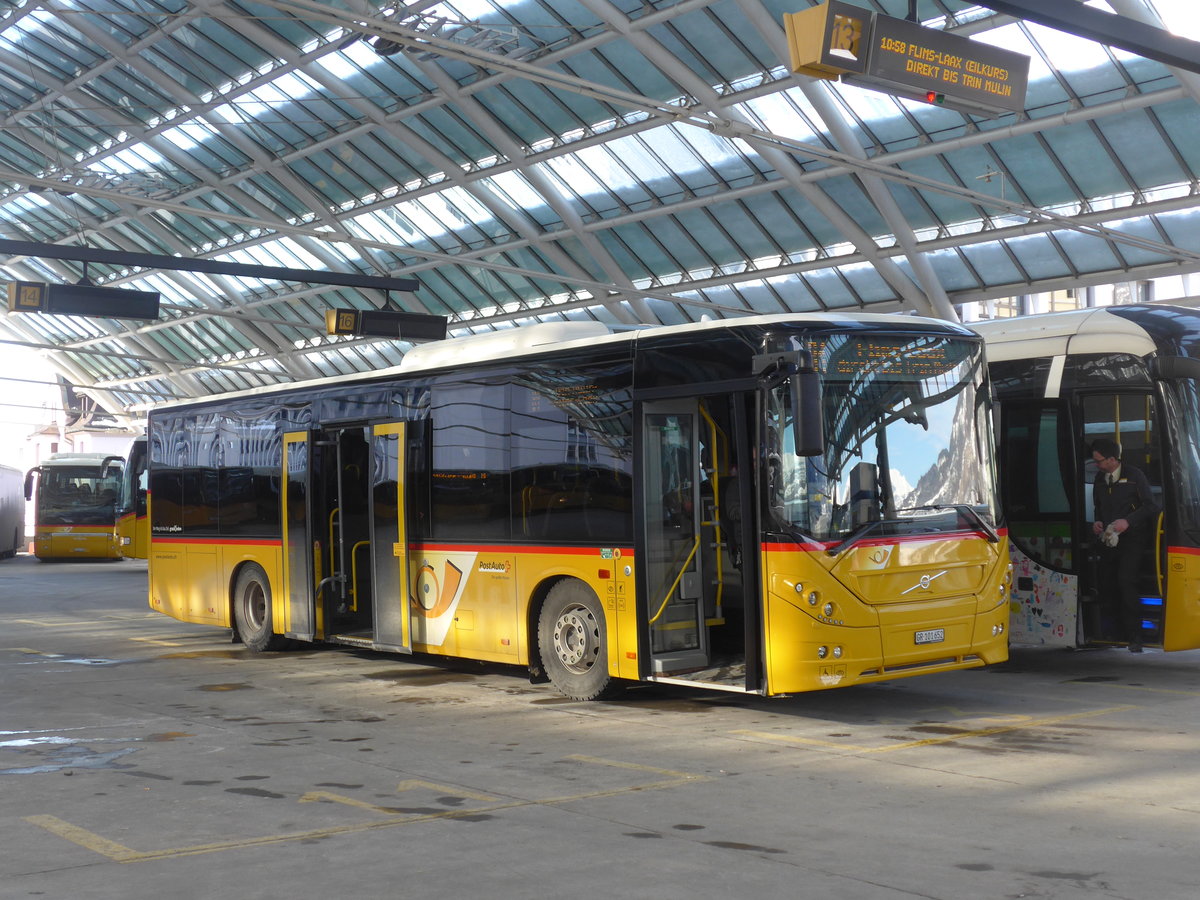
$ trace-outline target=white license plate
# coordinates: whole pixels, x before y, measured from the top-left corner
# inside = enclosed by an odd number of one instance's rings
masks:
[[[914,638],[917,645],[943,642],[945,639],[945,628],[934,629],[915,632]]]

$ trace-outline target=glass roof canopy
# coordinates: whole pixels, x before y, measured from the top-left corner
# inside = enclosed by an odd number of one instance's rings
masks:
[[[593,319],[622,327],[769,312],[839,310],[906,311],[951,318],[961,302],[1200,270],[1196,175],[1200,168],[1200,76],[954,0],[919,0],[917,18],[1032,58],[1025,113],[989,119],[791,74],[782,20],[812,0],[553,0],[430,2],[397,7],[368,0],[262,0],[252,3],[169,0],[29,0],[0,6],[0,238],[308,269],[416,278],[421,288],[409,294],[71,262],[0,256],[6,280],[92,283],[161,292],[163,316],[152,323],[15,313],[0,317],[0,339],[41,347],[64,377],[111,411],[133,413],[155,402],[396,365],[408,344],[325,335],[325,309],[387,307],[449,316],[452,336],[541,321]],[[1112,0],[1090,4],[1200,40],[1191,0]],[[903,19],[909,0],[857,0],[859,5]]]

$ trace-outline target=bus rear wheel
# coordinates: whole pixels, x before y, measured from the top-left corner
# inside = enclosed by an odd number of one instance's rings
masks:
[[[594,700],[613,695],[617,690],[608,672],[606,624],[602,607],[594,592],[583,583],[575,580],[563,580],[551,588],[540,613],[538,634],[540,654],[545,672],[556,689],[565,696],[578,700]]]
[[[248,564],[240,571],[235,583],[233,599],[236,628],[239,638],[246,648],[254,652],[262,652],[284,649],[288,641],[273,631],[271,594],[270,583],[264,570],[257,565]]]

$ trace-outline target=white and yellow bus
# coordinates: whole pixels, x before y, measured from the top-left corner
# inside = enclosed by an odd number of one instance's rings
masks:
[[[543,325],[416,347],[397,369],[248,392],[157,409],[149,416],[150,605],[178,619],[232,628],[248,648],[265,651],[298,640],[525,665],[568,697],[593,700],[631,681],[672,682],[754,694],[777,695],[985,665],[1007,659],[1008,540],[997,522],[989,395],[979,336],[950,323],[880,315],[762,316],[613,334],[597,322]]]
[[[1161,305],[1109,306],[972,324],[985,338],[996,401],[1002,500],[1015,569],[1010,639],[1015,643],[1069,647],[1126,644],[1119,616],[1100,581],[1093,533],[1092,486],[1096,471],[1089,444],[1098,437],[1113,439],[1122,447],[1122,459],[1146,472],[1161,510],[1141,570],[1141,643],[1173,651],[1200,648],[1200,311]]]
[[[121,555],[116,531],[117,503],[120,491],[123,458],[99,453],[60,453],[52,455],[27,473],[25,481],[25,498],[34,502],[34,553],[41,560],[66,559],[120,559]]]

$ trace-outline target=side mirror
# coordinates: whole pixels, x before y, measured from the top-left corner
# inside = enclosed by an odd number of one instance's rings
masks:
[[[820,375],[810,368],[793,374],[790,378],[793,418],[792,425],[796,456],[810,457],[823,455],[825,448],[823,425],[823,397]]]
[[[34,485],[34,477],[40,472],[40,468],[36,467],[28,472],[25,478],[24,487],[24,492],[25,500],[29,501],[33,499]]]
[[[791,398],[794,451],[796,456],[818,456],[824,453],[825,445],[823,427],[823,395],[820,375],[814,367],[811,353],[804,349],[792,349],[789,336],[767,336],[764,340],[764,350],[753,358],[753,374],[760,377],[787,376]]]

